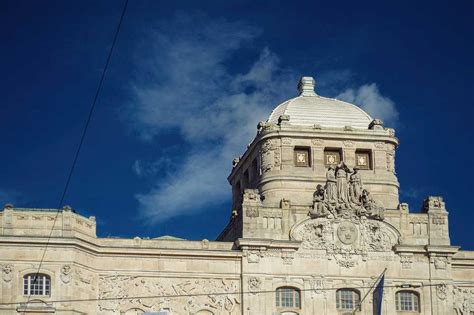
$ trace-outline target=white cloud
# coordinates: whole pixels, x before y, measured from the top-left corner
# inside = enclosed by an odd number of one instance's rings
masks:
[[[338,95],[337,98],[359,106],[370,114],[374,118],[382,119],[387,126],[395,126],[398,122],[399,114],[393,101],[389,98],[381,94],[376,84],[372,83],[373,84],[366,84],[361,86],[357,89],[347,89]]]
[[[158,137],[163,130],[176,128],[189,149],[181,154],[179,164],[164,176],[158,175],[154,187],[148,191],[136,195],[142,215],[155,222],[186,214],[196,213],[213,204],[217,204],[230,197],[230,187],[225,179],[231,170],[231,160],[242,152],[255,135],[258,121],[266,120],[271,110],[276,104],[294,93],[295,80],[289,72],[281,68],[277,56],[267,49],[262,50],[258,59],[244,71],[231,70],[229,63],[242,47],[258,35],[258,31],[241,24],[228,22],[224,20],[211,21],[198,17],[181,16],[167,23],[166,28],[158,29],[153,38],[154,45],[150,52],[154,58],[145,63],[147,73],[153,73],[153,78],[147,82],[135,82],[133,89],[135,100],[126,110],[126,114],[139,134],[146,140],[160,142]],[[133,167],[136,174],[142,175],[151,169],[138,160]]]

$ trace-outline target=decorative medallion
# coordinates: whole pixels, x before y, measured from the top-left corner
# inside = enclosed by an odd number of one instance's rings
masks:
[[[444,284],[438,284],[440,285],[436,286],[436,293],[439,299],[441,300],[445,300],[447,297],[448,292],[448,288],[447,284],[443,283]]]
[[[252,277],[248,279],[249,291],[255,294],[258,290],[260,290],[262,284],[262,280],[260,278],[254,277]]]
[[[12,264],[5,264],[7,265],[3,265],[2,269],[3,273],[3,280],[8,283],[12,281],[13,275],[13,270],[14,268]]]
[[[349,245],[355,242],[357,238],[358,233],[357,228],[354,223],[353,223],[349,221],[343,221],[339,226],[337,230],[337,235],[340,241],[344,244]]]

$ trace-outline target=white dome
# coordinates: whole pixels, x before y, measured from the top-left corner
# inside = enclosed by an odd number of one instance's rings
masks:
[[[373,118],[360,108],[355,105],[349,103],[334,99],[322,97],[318,95],[314,92],[314,79],[310,77],[303,77],[300,81],[298,88],[300,92],[299,96],[284,102],[276,107],[272,112],[267,122],[278,123],[280,115],[285,115],[289,116],[289,122],[291,125],[308,126],[320,125],[322,127],[343,128],[347,126],[357,129],[368,129],[371,122]]]

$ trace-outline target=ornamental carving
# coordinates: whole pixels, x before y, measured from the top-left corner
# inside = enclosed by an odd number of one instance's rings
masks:
[[[349,148],[354,146],[355,145],[354,141],[350,140],[345,140],[344,139],[343,144],[345,147],[349,147]]]
[[[281,163],[281,156],[279,148],[276,140],[268,139],[262,143],[261,150],[261,170],[262,174],[272,170],[274,168],[280,167]]]
[[[313,145],[318,146],[323,146],[324,144],[324,140],[320,139],[319,139],[315,138],[317,139],[312,139],[311,141]]]
[[[11,264],[4,264],[2,268],[3,277],[2,277],[5,282],[8,283],[12,281],[13,275],[14,266]]]
[[[436,269],[446,269],[448,265],[449,263],[450,265],[450,260],[448,257],[444,257],[443,256],[439,257],[431,257],[431,261],[434,265]]]
[[[411,269],[412,267],[413,260],[413,256],[411,255],[404,255],[400,256],[400,262],[402,266],[402,269]]]
[[[259,216],[259,212],[257,208],[250,208],[246,210],[246,216],[249,217],[257,217]]]
[[[428,211],[429,210],[444,210],[445,208],[445,204],[443,198],[439,196],[430,196],[424,200],[424,210]]]
[[[292,139],[290,138],[284,137],[286,138],[282,138],[281,140],[283,145],[291,145],[292,143]]]
[[[362,216],[373,219],[380,220],[384,220],[384,208],[381,203],[373,199],[368,190],[364,189],[361,178],[357,168],[351,170],[342,162],[335,167],[329,167],[326,174],[326,186],[318,185],[313,195],[313,208],[309,214],[312,218],[322,217],[335,218],[343,218],[348,219],[354,216],[360,217]]]
[[[137,308],[141,309],[146,312],[150,312],[162,309],[168,309],[174,314],[193,314],[203,309],[211,309],[214,314],[239,314],[239,287],[238,280],[218,279],[183,279],[133,276],[111,275],[102,275],[99,280],[99,302],[98,307],[99,313],[119,313],[130,309]],[[173,296],[173,298],[160,298],[160,296]],[[151,298],[142,298],[145,296],[151,296]],[[136,296],[141,298],[127,298]]]
[[[443,215],[434,215],[432,218],[432,223],[436,225],[444,225],[446,223],[445,216]]]
[[[386,153],[386,159],[387,167],[387,171],[391,172],[395,174],[395,151],[390,151]]]
[[[471,315],[474,311],[474,287],[457,287],[455,285],[453,289],[454,303],[453,307],[457,315]]]
[[[448,292],[448,288],[447,284],[443,283],[436,286],[436,294],[440,300],[445,300],[447,298]]]
[[[390,252],[394,245],[398,244],[400,233],[386,223],[363,216],[357,216],[355,215],[347,219],[343,218],[336,218],[322,217],[311,219],[306,219],[295,225],[290,232],[291,240],[302,241],[301,248],[311,250],[325,250],[328,259],[335,259],[338,264],[343,267],[348,268],[355,266],[360,259],[366,261],[368,253],[373,252]]]
[[[374,146],[376,147],[374,148],[381,149],[385,149],[385,143],[383,142],[375,142]]]
[[[262,280],[260,278],[254,277],[252,277],[248,279],[248,281],[249,291],[255,294],[257,292],[260,290],[262,284]]]
[[[72,273],[72,269],[71,265],[64,265],[61,269],[60,278],[62,282],[66,284],[70,282],[71,281]]]

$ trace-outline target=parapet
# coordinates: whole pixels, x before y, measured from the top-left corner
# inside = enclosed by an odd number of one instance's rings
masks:
[[[96,237],[96,221],[94,216],[87,218],[75,213],[71,207],[66,206],[61,209],[16,208],[13,205],[7,204],[0,213],[0,235],[5,236],[28,236],[49,237],[50,235],[53,237],[66,237],[81,236]]]

